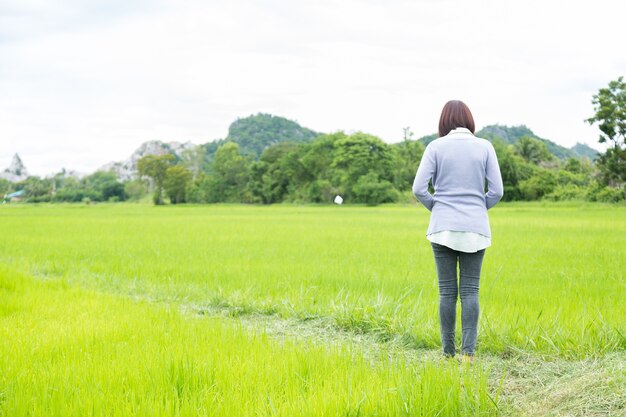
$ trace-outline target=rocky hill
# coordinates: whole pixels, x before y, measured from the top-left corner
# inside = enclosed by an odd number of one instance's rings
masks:
[[[261,113],[238,119],[230,125],[228,137],[200,145],[190,143],[151,141],[143,143],[128,159],[118,162],[112,162],[103,166],[98,170],[115,172],[120,180],[125,181],[136,177],[137,161],[145,155],[159,155],[170,153],[180,159],[189,161],[188,166],[193,169],[201,169],[202,165],[210,162],[219,146],[227,142],[233,142],[238,144],[242,153],[257,157],[261,154],[264,149],[274,144],[286,141],[301,142],[313,139],[318,133],[301,126],[296,122],[282,117]]]
[[[260,114],[238,119],[230,125],[228,135],[225,141],[231,141],[239,144],[241,150],[245,153],[249,153],[259,156],[265,148],[278,143],[287,141],[294,142],[304,142],[312,139],[320,134],[302,126],[296,122],[282,117],[259,113]]]
[[[129,180],[135,178],[137,170],[137,161],[147,155],[161,155],[170,153],[181,159],[185,159],[187,153],[192,152],[198,147],[190,142],[183,143],[177,142],[163,142],[154,140],[143,143],[127,160],[109,163],[99,168],[99,171],[110,171],[115,172],[118,178],[123,181]]]
[[[24,164],[18,154],[15,154],[8,168],[4,169],[0,174],[0,178],[7,180],[11,182],[17,182],[25,180],[29,175],[27,170]]]
[[[303,142],[311,140],[321,134],[310,129],[303,127],[296,122],[279,116],[274,116],[269,114],[260,113],[243,118],[239,118],[229,126],[228,134],[227,138],[214,141],[201,145],[206,156],[205,163],[210,163],[214,154],[221,145],[227,142],[233,142],[238,144],[242,153],[258,158],[264,149],[274,144],[282,142]]]

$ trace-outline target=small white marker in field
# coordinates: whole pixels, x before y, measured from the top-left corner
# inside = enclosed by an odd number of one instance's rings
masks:
[[[336,195],[336,197],[334,199],[334,203],[340,205],[343,203],[343,199],[340,195]]]

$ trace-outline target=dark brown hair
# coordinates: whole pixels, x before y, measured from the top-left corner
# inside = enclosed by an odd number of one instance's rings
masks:
[[[451,100],[445,104],[440,117],[438,130],[440,137],[446,136],[451,130],[461,127],[466,128],[472,132],[472,135],[475,131],[475,123],[471,112],[466,104],[459,100]]]

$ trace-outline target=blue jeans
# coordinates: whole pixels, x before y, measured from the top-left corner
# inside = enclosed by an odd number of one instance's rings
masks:
[[[440,297],[439,307],[441,338],[445,356],[455,356],[455,340],[456,306],[459,293],[462,307],[462,354],[474,355],[476,348],[477,331],[479,312],[479,302],[478,298],[480,275],[485,249],[481,250],[475,253],[468,253],[457,251],[442,245],[431,242],[437,271]],[[460,269],[459,277],[457,280],[457,261]]]

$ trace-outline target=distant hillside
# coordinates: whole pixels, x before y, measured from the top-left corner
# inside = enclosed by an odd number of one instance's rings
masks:
[[[573,148],[566,148],[546,139],[538,137],[534,132],[524,125],[510,127],[499,125],[491,125],[485,127],[476,133],[477,136],[482,137],[491,141],[498,138],[509,144],[514,144],[522,137],[529,137],[534,138],[544,143],[549,151],[558,158],[563,159],[573,157],[586,157],[591,159],[595,159],[598,152],[586,145],[578,143]]]
[[[269,114],[260,113],[243,118],[239,118],[229,126],[229,134],[225,139],[221,139],[206,143],[200,146],[204,155],[204,167],[209,166],[218,148],[223,144],[227,142],[233,142],[238,144],[242,153],[257,158],[260,156],[264,149],[274,144],[282,142],[303,142],[311,140],[320,134],[307,128],[303,127],[296,122],[279,116],[274,116]]]
[[[530,137],[538,140],[544,143],[549,151],[559,159],[586,157],[592,160],[596,159],[598,151],[584,144],[578,143],[571,148],[566,148],[555,143],[549,140],[538,137],[534,132],[524,125],[514,126],[505,126],[496,124],[487,126],[476,132],[476,136],[490,140],[488,141],[500,140],[508,144],[515,144],[521,137]],[[426,145],[438,137],[435,133],[418,139],[421,142]]]
[[[260,114],[238,119],[230,125],[228,135],[225,141],[235,142],[239,145],[242,152],[252,154],[258,156],[262,153],[264,149],[274,144],[281,142],[289,141],[298,143],[307,141],[312,139],[319,135],[317,132],[301,126],[297,122],[281,117],[268,114],[258,113]]]
[[[590,147],[585,144],[579,143],[578,143],[571,148],[570,148],[574,153],[582,157],[586,157],[590,159],[590,160],[594,160],[598,157],[599,153],[600,152]]]
[[[429,134],[418,139],[416,140],[420,142],[425,146],[427,146],[429,143],[438,138],[438,134]]]
[[[185,143],[173,142],[166,143],[161,141],[153,140],[144,143],[137,148],[129,158],[124,161],[115,162],[111,162],[99,168],[99,171],[111,171],[115,173],[120,180],[125,181],[135,178],[137,171],[137,161],[147,155],[161,155],[169,153],[174,155],[180,159],[185,159],[186,154],[194,150],[197,146],[189,142]]]

